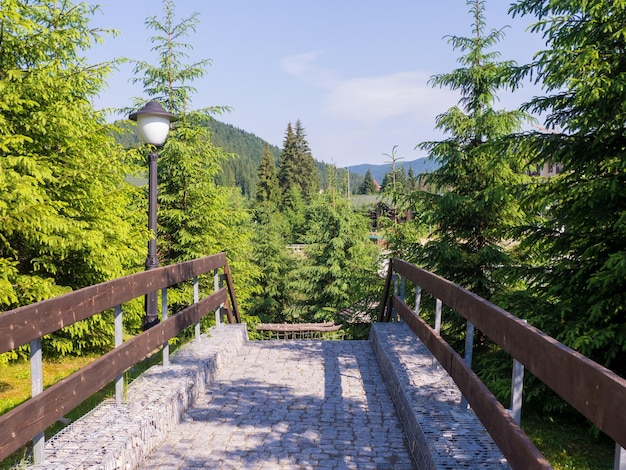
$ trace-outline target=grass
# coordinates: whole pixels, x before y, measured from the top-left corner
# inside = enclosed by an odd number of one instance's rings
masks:
[[[582,419],[578,420],[563,418],[555,419],[544,416],[530,415],[522,417],[522,427],[537,447],[544,455],[556,470],[608,470],[613,469],[613,463],[615,447],[614,442],[604,435],[595,436],[589,424]]]
[[[3,414],[25,401],[29,398],[31,393],[30,370],[30,365],[27,361],[6,365],[0,365],[0,414]],[[62,360],[43,360],[43,367],[44,389],[52,385],[95,360],[97,356],[91,357],[69,357]]]
[[[0,415],[9,411],[30,398],[31,394],[30,367],[29,361],[0,365]],[[66,357],[61,359],[43,360],[43,370],[44,388],[49,387],[83,367],[100,356],[89,356],[87,357]],[[102,401],[115,395],[115,387],[113,381],[64,416],[68,421],[73,422],[96,407]],[[29,461],[33,445],[29,443],[5,459],[0,462],[0,470],[8,470]],[[148,357],[130,369],[124,376],[126,385],[131,382],[150,367],[161,362],[162,357],[161,353],[157,352]],[[68,424],[58,421],[45,430],[46,439],[52,437]],[[170,345],[170,353],[178,347]]]

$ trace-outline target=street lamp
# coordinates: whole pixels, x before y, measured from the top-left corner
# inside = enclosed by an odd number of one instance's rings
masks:
[[[156,269],[159,265],[156,247],[157,225],[157,149],[164,145],[171,123],[178,119],[175,115],[167,111],[157,101],[150,101],[141,109],[129,115],[129,119],[137,122],[138,134],[143,143],[154,146],[148,158],[149,166],[149,194],[148,227],[152,234],[152,238],[148,241],[148,253],[145,264],[145,270]],[[145,295],[145,316],[142,322],[142,329],[146,330],[158,323],[158,301],[157,290]]]

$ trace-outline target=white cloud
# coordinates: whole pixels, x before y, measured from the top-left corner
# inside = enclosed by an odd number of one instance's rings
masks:
[[[321,54],[319,50],[287,57],[281,61],[281,66],[284,71],[312,86],[325,90],[325,96],[323,100],[323,110],[329,117],[343,121],[350,121],[371,127],[390,119],[404,116],[418,122],[428,122],[432,128],[435,117],[457,102],[457,95],[446,90],[434,89],[428,84],[430,75],[423,72],[415,71],[396,73],[378,76],[343,79],[338,78],[333,71],[323,69],[315,63]]]
[[[338,81],[332,85],[327,96],[325,108],[328,113],[337,118],[358,121],[366,124],[373,125],[382,121],[401,116],[414,116],[418,121],[420,116],[427,115],[432,124],[432,117],[442,111],[454,101],[450,94],[430,87],[427,82],[429,76],[420,72],[406,72],[381,76],[361,78]]]
[[[333,81],[332,73],[319,67],[315,64],[315,60],[322,54],[321,51],[313,51],[285,57],[281,62],[281,67],[285,72],[317,87],[324,87]]]
[[[428,83],[431,74],[423,71],[410,71],[344,79],[336,71],[322,68],[317,64],[322,52],[317,51],[290,56],[281,61],[281,69],[309,88],[299,92],[301,96],[305,96],[312,107],[305,122],[309,133],[310,142],[316,158],[342,165],[369,162],[382,163],[386,158],[382,153],[389,152],[397,144],[402,157],[410,160],[426,155],[414,147],[420,142],[437,139],[441,132],[435,130],[436,117],[458,103],[458,93],[447,89],[433,88]],[[319,129],[324,129],[324,134],[319,133]]]

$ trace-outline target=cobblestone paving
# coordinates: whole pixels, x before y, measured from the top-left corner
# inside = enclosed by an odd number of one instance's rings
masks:
[[[142,469],[190,469],[194,468],[237,469],[414,469],[399,420],[368,341],[265,341],[247,343],[233,360],[219,371],[211,388],[203,393],[163,444],[144,461]]]

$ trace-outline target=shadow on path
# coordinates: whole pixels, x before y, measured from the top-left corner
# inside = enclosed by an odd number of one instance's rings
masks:
[[[379,370],[372,348],[367,341],[265,341],[248,343],[234,360],[219,372],[215,383],[199,399],[167,441],[147,460],[142,468],[287,469],[413,469],[402,428]]]

